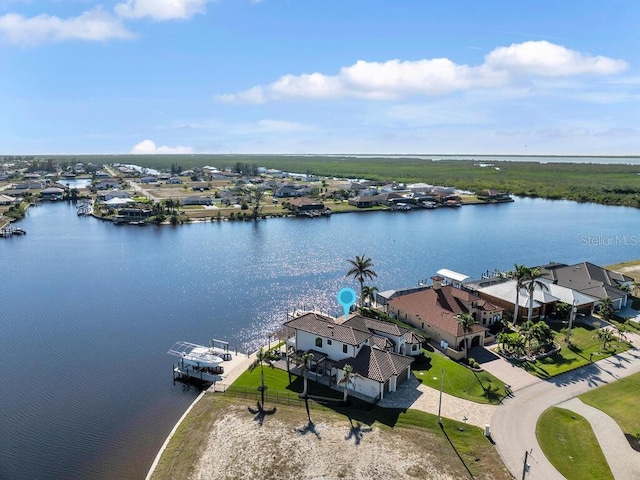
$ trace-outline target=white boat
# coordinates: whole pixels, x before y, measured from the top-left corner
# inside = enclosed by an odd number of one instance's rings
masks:
[[[167,353],[180,358],[181,364],[200,368],[215,368],[220,367],[224,360],[216,354],[217,352],[211,347],[181,341],[173,345]]]

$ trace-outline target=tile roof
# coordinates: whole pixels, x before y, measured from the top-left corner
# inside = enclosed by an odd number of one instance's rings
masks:
[[[429,288],[390,299],[388,304],[402,312],[415,315],[428,326],[442,330],[457,337],[464,337],[464,332],[458,321],[458,314],[470,312],[467,305],[474,301],[481,301],[480,297],[449,285],[437,289]],[[473,325],[473,333],[485,331],[486,327],[477,324]]]
[[[391,322],[382,321],[369,318],[356,314],[341,324],[364,331],[381,332],[400,337],[406,333],[409,330]]]
[[[360,345],[373,335],[372,334],[361,330],[335,323],[332,318],[314,312],[310,312],[298,317],[284,323],[285,326],[298,330],[310,333],[326,338],[336,340],[349,345]]]
[[[579,264],[557,267],[553,265],[543,267],[543,272],[557,284],[590,295],[600,298],[608,297],[615,298],[623,297],[626,293],[618,289],[622,283],[633,281],[631,277],[615,272],[588,262],[584,262]]]
[[[414,360],[413,358],[383,350],[364,346],[356,357],[341,360],[334,365],[339,368],[343,368],[346,364],[350,364],[355,372],[362,376],[378,382],[383,383],[394,375],[398,375],[411,365]]]

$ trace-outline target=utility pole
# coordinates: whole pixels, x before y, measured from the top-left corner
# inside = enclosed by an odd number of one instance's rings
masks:
[[[439,425],[442,426],[441,414],[442,396],[443,387],[444,373],[444,368],[442,368],[441,371],[441,375],[440,392],[439,397],[438,416],[438,420],[437,420]]]
[[[570,314],[568,327],[566,337],[566,343],[569,344],[570,342],[570,336],[571,332],[572,324],[575,319],[576,313],[577,311],[576,300],[574,299],[571,310]]]
[[[525,451],[524,463],[523,467],[522,480],[525,480],[526,474],[528,473],[530,466],[527,462],[528,461],[528,457],[530,456],[533,458],[530,452],[529,451]]]

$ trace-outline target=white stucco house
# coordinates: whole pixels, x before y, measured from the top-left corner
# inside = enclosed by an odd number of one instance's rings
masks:
[[[331,386],[336,388],[343,377],[345,365],[350,364],[357,376],[352,385],[353,390],[373,402],[380,400],[389,392],[396,391],[397,386],[409,378],[413,356],[419,355],[424,338],[408,330],[391,323],[353,315],[340,325],[333,317],[316,312],[299,312],[291,319],[284,323],[287,341],[287,353],[290,358],[300,356],[306,352],[314,355],[311,369],[317,376],[322,377]]]

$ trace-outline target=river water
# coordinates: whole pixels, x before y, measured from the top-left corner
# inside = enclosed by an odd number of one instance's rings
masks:
[[[570,263],[586,261],[604,265],[640,257],[640,209],[519,198],[515,203],[405,212],[375,212],[337,215],[314,219],[270,219],[265,221],[209,223],[156,227],[117,226],[88,217],[77,217],[71,203],[53,203],[31,208],[20,225],[28,235],[0,240],[0,479],[142,479],[167,434],[198,392],[171,382],[172,358],[165,353],[178,339],[205,344],[210,337],[225,339],[242,351],[255,348],[286,319],[286,310],[309,305],[337,315],[341,311],[334,298],[342,286],[358,287],[353,280],[345,279],[347,259],[364,253],[373,259],[378,276],[374,283],[380,290],[409,286],[445,267],[477,278],[486,270],[513,268],[514,262],[532,265],[555,261]]]

